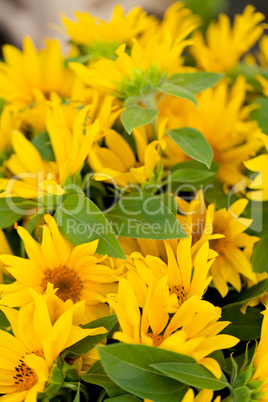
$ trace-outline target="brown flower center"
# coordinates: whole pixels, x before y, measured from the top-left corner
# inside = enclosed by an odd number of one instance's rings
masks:
[[[64,266],[63,267],[59,267],[52,270],[49,269],[44,272],[44,277],[42,283],[43,290],[45,291],[47,286],[48,282],[54,285],[55,288],[58,288],[57,293],[56,291],[57,296],[65,302],[66,300],[71,299],[75,303],[79,301],[79,298],[83,285],[76,272]]]
[[[22,359],[20,359],[20,363],[16,368],[15,366],[15,371],[18,373],[13,377],[15,381],[14,381],[17,386],[17,391],[25,391],[31,389],[38,381],[38,377],[34,370],[29,367]]]
[[[155,335],[152,333],[147,333],[147,335],[151,338],[152,338],[154,346],[156,347],[160,346],[163,341],[164,341],[164,337],[161,335]]]
[[[175,285],[170,288],[170,294],[176,294],[178,301],[179,305],[182,305],[185,301],[187,298],[187,297],[184,286],[179,285],[177,286]]]

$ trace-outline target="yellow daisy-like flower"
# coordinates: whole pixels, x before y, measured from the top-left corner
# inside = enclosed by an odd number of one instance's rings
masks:
[[[248,195],[252,200],[257,201],[267,201],[268,199],[268,140],[268,136],[264,134],[259,134],[256,136],[262,140],[264,144],[266,149],[266,153],[265,153],[245,162],[244,163],[247,169],[253,172],[260,172],[253,180],[249,185],[249,188],[255,190],[248,193]]]
[[[34,198],[41,195],[45,192],[57,194],[59,195],[64,193],[63,187],[68,176],[72,176],[82,167],[92,143],[98,134],[100,129],[99,121],[96,121],[89,125],[85,125],[91,106],[87,105],[77,114],[73,124],[72,131],[59,124],[61,117],[56,105],[48,115],[47,122],[47,127],[55,157],[55,162],[48,161],[44,161],[36,148],[21,132],[15,131],[12,135],[12,145],[14,152],[9,159],[4,165],[8,176],[16,176],[11,179],[0,179],[0,188],[2,191],[1,197],[11,196],[13,195],[25,198]]]
[[[133,134],[137,148],[137,157],[128,142],[117,132],[111,131],[105,135],[104,139],[106,147],[100,146],[96,141],[89,151],[88,163],[95,172],[94,180],[115,182],[120,186],[125,186],[130,183],[139,184],[149,180],[157,180],[157,172],[154,171],[161,158],[159,153],[165,146],[165,141],[153,141],[148,144],[147,127],[133,129]]]
[[[95,88],[113,93],[120,99],[124,99],[132,95],[136,96],[143,95],[150,92],[155,87],[160,86],[166,76],[175,73],[181,68],[182,62],[181,54],[184,49],[190,42],[189,40],[176,40],[175,42],[170,34],[164,40],[159,34],[150,39],[147,44],[143,46],[134,38],[130,56],[126,51],[126,44],[121,44],[116,51],[117,57],[115,61],[104,59],[97,61],[89,68],[79,63],[69,63],[70,68],[88,85]]]
[[[116,5],[114,9],[109,23],[99,18],[94,17],[88,13],[75,11],[75,14],[77,21],[73,21],[65,17],[62,18],[63,23],[72,42],[82,45],[87,45],[87,51],[90,53],[98,52],[105,49],[105,51],[112,54],[112,50],[115,51],[120,44],[126,42],[130,44],[131,39],[140,35],[151,27],[155,17],[149,16],[140,7],[136,7],[126,14],[120,5]],[[103,56],[107,56],[104,52]]]
[[[200,299],[200,303],[202,304],[201,300],[208,286],[211,281],[212,277],[208,277],[209,270],[214,260],[208,258],[218,256],[213,250],[209,250],[208,242],[203,243],[193,259],[191,255],[191,237],[180,240],[174,252],[170,244],[165,242],[167,257],[167,264],[159,258],[148,255],[144,258],[137,253],[133,253],[133,258],[130,257],[126,264],[127,272],[127,278],[137,295],[140,306],[143,307],[145,302],[147,291],[147,286],[152,279],[159,281],[166,277],[169,290],[168,313],[175,313],[187,299],[196,296]]]
[[[256,137],[252,134],[261,132],[256,122],[249,120],[249,114],[253,106],[244,106],[247,86],[245,79],[241,76],[236,81],[230,90],[227,80],[223,80],[214,88],[208,89],[197,96],[198,108],[189,102],[182,99],[169,96],[165,96],[159,105],[159,122],[160,124],[168,118],[166,128],[173,129],[184,127],[192,127],[200,131],[205,137],[211,146],[214,154],[213,160],[219,163],[218,179],[227,185],[234,185],[244,178],[244,167],[243,162],[255,154],[260,147],[260,143]],[[178,146],[165,134],[166,146],[162,160],[166,167],[170,168],[176,164],[188,158]]]
[[[191,389],[189,389],[184,396],[182,400],[182,402],[211,402],[213,398],[213,391],[209,390],[202,390],[196,395],[195,395],[193,390]],[[215,402],[219,402],[221,401],[221,397],[219,396],[213,401]]]
[[[63,96],[69,96],[73,79],[73,73],[64,67],[64,61],[60,49],[58,41],[54,40],[46,41],[46,48],[38,52],[29,38],[25,37],[23,45],[23,50],[21,51],[10,45],[4,45],[3,50],[4,62],[0,62],[0,96],[10,102],[26,106],[38,99],[45,99],[49,97],[50,92],[54,91]]]
[[[3,254],[8,254],[12,255],[13,254],[10,246],[6,238],[5,234],[1,228],[0,229],[0,256]],[[0,260],[0,283],[4,282],[3,281],[3,272],[7,273],[8,274]]]
[[[1,349],[0,376],[0,393],[7,395],[0,397],[0,400],[10,401],[24,401],[33,402],[37,400],[37,393],[42,392],[48,379],[50,369],[54,360],[64,349],[83,339],[87,336],[105,333],[107,331],[103,327],[92,329],[83,329],[78,326],[77,320],[84,310],[84,302],[80,302],[77,306],[67,305],[63,306],[58,302],[58,298],[50,291],[44,296],[40,296],[32,289],[29,290],[32,300],[29,304],[24,306],[18,311],[14,309],[6,307],[1,307],[1,309],[9,320],[14,336],[0,329]]]
[[[113,335],[115,339],[125,343],[145,344],[149,346],[156,346],[179,353],[189,355],[193,357],[211,371],[219,378],[221,374],[221,370],[219,365],[214,359],[207,357],[213,351],[234,346],[238,341],[238,339],[228,335],[218,335],[229,323],[224,321],[218,322],[222,310],[207,302],[202,306],[198,297],[194,296],[185,301],[174,315],[170,318],[166,310],[169,292],[166,277],[156,283],[149,286],[148,292],[142,314],[141,314],[137,298],[131,285],[126,279],[122,278],[119,282],[119,286],[117,298],[117,302],[110,300],[109,303],[115,311],[119,321],[121,332],[117,332]]]
[[[205,39],[202,33],[198,31],[194,33],[193,37],[194,43],[190,50],[196,61],[199,68],[206,71],[223,72],[230,70],[249,49],[255,44],[262,34],[264,29],[264,24],[262,23],[265,19],[265,15],[259,12],[255,12],[255,7],[251,5],[247,5],[241,15],[236,15],[232,27],[229,17],[224,14],[220,14],[218,21],[211,22],[207,30]]]
[[[2,294],[1,304],[13,307],[20,306],[29,302],[30,298],[28,287],[32,287],[35,291],[42,295],[45,291],[48,283],[52,283],[57,290],[56,294],[64,301],[69,299],[76,303],[82,300],[86,301],[85,323],[104,315],[109,315],[109,310],[106,304],[106,294],[116,292],[118,279],[122,272],[123,267],[119,267],[110,268],[109,264],[104,264],[105,258],[98,257],[94,255],[98,245],[98,240],[73,247],[60,233],[58,227],[54,219],[49,215],[45,215],[45,220],[47,224],[43,228],[43,233],[42,244],[40,244],[32,238],[30,234],[22,227],[17,228],[18,232],[24,243],[27,254],[29,259],[22,258],[8,255],[1,255],[0,259],[5,266],[7,270],[16,280],[13,284],[0,285],[0,290]]]
[[[259,240],[257,237],[247,235],[244,231],[248,228],[252,221],[251,219],[243,218],[239,217],[244,210],[248,202],[246,199],[241,199],[232,204],[227,211],[225,208],[218,210],[214,213],[214,205],[210,204],[207,209],[206,207],[202,191],[200,190],[197,194],[196,199],[189,203],[180,198],[176,198],[181,215],[178,215],[178,220],[188,235],[192,233],[195,250],[197,250],[204,241],[210,240],[210,248],[217,252],[218,256],[212,264],[210,271],[214,285],[223,297],[227,294],[229,289],[227,283],[230,283],[237,291],[241,291],[241,276],[249,279],[256,283],[256,275],[252,270],[252,266],[250,260],[254,244]]]

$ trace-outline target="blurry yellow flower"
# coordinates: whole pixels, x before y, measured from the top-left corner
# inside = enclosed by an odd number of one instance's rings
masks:
[[[257,201],[267,201],[268,199],[268,140],[268,136],[264,134],[258,134],[257,137],[261,139],[264,144],[266,149],[266,153],[265,153],[245,162],[244,163],[247,169],[254,172],[260,172],[253,180],[249,185],[249,188],[255,190],[248,193],[248,195],[252,200]]]
[[[23,50],[21,51],[10,45],[4,45],[3,52],[4,62],[0,62],[0,96],[10,102],[25,106],[36,100],[45,100],[50,94],[53,90],[62,96],[69,96],[73,77],[73,73],[64,67],[64,61],[60,49],[59,44],[57,40],[52,40],[46,41],[46,48],[40,51],[36,51],[33,44],[30,39],[26,37],[23,44]]]
[[[198,31],[193,34],[194,45],[190,50],[196,61],[199,68],[206,71],[223,72],[230,70],[249,49],[255,44],[262,34],[264,29],[264,23],[265,15],[259,12],[255,12],[255,7],[252,5],[247,5],[241,15],[236,15],[232,27],[228,16],[220,13],[218,21],[211,22],[207,30],[205,39],[202,33]]]
[[[261,131],[258,127],[257,123],[253,121],[249,121],[249,114],[254,106],[244,106],[247,85],[245,79],[241,76],[236,81],[230,90],[227,81],[223,80],[214,88],[208,89],[197,96],[198,108],[186,100],[169,96],[165,96],[159,104],[159,123],[168,118],[166,128],[171,129],[186,127],[193,127],[200,131],[205,137],[211,146],[214,154],[213,160],[219,163],[219,171],[217,176],[221,181],[227,185],[234,185],[246,177],[243,175],[244,169],[243,162],[255,154],[260,147],[260,142],[253,134]],[[162,160],[165,166],[169,168],[182,161],[189,159],[177,145],[165,134],[166,146]]]
[[[111,50],[115,51],[120,44],[126,42],[130,44],[131,39],[140,35],[146,30],[150,30],[154,17],[150,16],[139,7],[133,8],[130,12],[125,13],[120,5],[116,5],[114,9],[109,23],[99,18],[94,17],[90,14],[76,11],[75,14],[77,21],[72,21],[65,17],[61,18],[64,24],[68,35],[72,41],[80,45],[87,45],[86,51],[94,57],[94,52],[101,52],[102,48],[109,54],[115,55]],[[105,52],[102,57],[108,56]]]
[[[136,296],[129,282],[125,279],[120,279],[117,298],[117,302],[109,300],[110,304],[115,311],[119,321],[121,332],[114,333],[114,338],[125,343],[141,343],[150,346],[156,346],[179,353],[189,355],[193,357],[211,371],[219,378],[221,374],[221,370],[219,365],[214,359],[206,357],[211,353],[216,350],[227,348],[235,345],[238,341],[238,339],[228,335],[218,335],[229,323],[223,321],[217,322],[220,317],[221,309],[207,302],[205,305],[200,306],[200,301],[198,297],[194,296],[185,301],[174,315],[170,318],[166,310],[169,291],[165,277],[149,287],[145,305],[141,314]]]
[[[134,38],[130,56],[126,51],[126,44],[121,44],[116,51],[117,57],[115,61],[104,59],[97,61],[89,68],[79,63],[69,63],[70,68],[89,86],[113,93],[119,98],[123,100],[129,96],[137,96],[144,95],[162,83],[166,76],[175,73],[181,68],[182,62],[181,54],[184,49],[190,42],[189,40],[178,40],[174,41],[171,35],[167,35],[164,41],[159,34],[149,40],[144,47]]]
[[[12,255],[13,253],[9,244],[6,238],[5,234],[1,228],[0,229],[0,258],[2,254],[7,254]],[[4,282],[3,281],[3,271],[9,275],[8,273],[1,262],[0,260],[0,283]]]
[[[184,396],[182,400],[182,402],[211,402],[213,397],[213,391],[209,390],[201,390],[195,397],[195,395],[192,389],[189,389]],[[215,402],[219,402],[221,401],[221,397],[219,396],[213,401]]]
[[[97,249],[98,241],[87,243],[74,247],[61,235],[54,219],[49,215],[45,215],[45,220],[47,224],[43,228],[43,233],[42,244],[37,243],[23,227],[17,227],[18,233],[22,239],[29,259],[22,258],[8,255],[1,255],[0,259],[5,266],[7,270],[16,280],[14,283],[6,285],[0,285],[0,290],[2,294],[1,304],[13,307],[20,306],[28,303],[30,298],[28,287],[32,287],[35,291],[42,295],[45,291],[48,283],[53,284],[58,297],[64,301],[69,299],[76,303],[82,300],[86,301],[86,308],[84,319],[86,323],[109,313],[108,305],[105,305],[107,293],[116,292],[118,278],[122,272],[122,268],[111,269],[108,265],[103,264],[105,257],[98,257],[94,255]]]
[[[210,248],[216,251],[218,255],[211,267],[210,271],[214,285],[223,297],[227,294],[229,289],[227,283],[229,282],[237,291],[241,291],[241,276],[249,279],[256,283],[256,275],[252,270],[252,266],[250,260],[254,244],[258,241],[257,237],[247,235],[244,231],[248,228],[252,221],[251,219],[243,218],[239,217],[244,210],[248,202],[247,200],[241,199],[232,204],[227,211],[225,208],[218,210],[214,213],[214,205],[210,204],[206,209],[206,207],[201,189],[196,195],[196,199],[188,203],[180,198],[176,198],[181,215],[178,215],[178,219],[187,234],[192,234],[196,251],[204,241],[210,240]]]

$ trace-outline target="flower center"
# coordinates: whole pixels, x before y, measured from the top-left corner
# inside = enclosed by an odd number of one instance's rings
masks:
[[[79,301],[79,298],[83,285],[76,272],[64,266],[63,267],[59,267],[52,270],[49,269],[44,272],[44,277],[42,283],[43,290],[45,291],[48,282],[54,285],[54,287],[58,289],[56,293],[59,298],[65,302],[66,300],[71,299],[75,303]]]
[[[155,335],[152,333],[147,333],[147,337],[148,335],[151,339],[152,338],[154,346],[156,347],[160,346],[164,339],[162,335]]]
[[[172,286],[169,290],[170,290],[170,294],[176,294],[179,304],[180,305],[182,305],[185,301],[187,298],[187,297],[184,286],[178,285],[179,286],[175,285],[176,286]]]
[[[38,381],[38,377],[34,370],[32,369],[26,364],[24,362],[21,358],[20,360],[20,364],[16,367],[15,366],[15,371],[18,373],[13,377],[17,386],[17,391],[25,391],[31,389]]]

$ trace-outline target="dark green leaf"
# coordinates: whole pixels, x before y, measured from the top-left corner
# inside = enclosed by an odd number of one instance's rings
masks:
[[[51,143],[50,138],[47,132],[44,132],[33,138],[32,142],[33,144],[40,154],[43,160],[48,161],[55,161],[55,157],[53,149]]]
[[[91,200],[80,194],[72,194],[67,196],[60,207],[58,207],[54,216],[61,231],[65,238],[75,245],[86,243],[94,240],[99,239],[99,245],[96,253],[103,255],[107,254],[111,257],[118,258],[126,258],[124,253],[120,246],[115,234],[111,226],[100,210]]]
[[[4,198],[0,198],[0,227],[2,228],[6,228],[11,226],[23,216],[26,210],[31,208],[36,207],[37,204],[33,201],[31,201],[27,199],[16,197],[14,198],[8,197]]]
[[[83,381],[87,382],[88,383],[98,385],[104,388],[107,392],[110,397],[112,397],[125,394],[125,390],[124,390],[114,383],[104,370],[100,361],[95,362],[93,365],[87,373],[82,376]]]
[[[225,321],[229,321],[231,322],[221,333],[232,335],[237,337],[241,340],[246,341],[258,339],[260,338],[260,333],[263,317],[259,310],[255,308],[248,308],[245,315],[239,310],[228,311],[228,312],[223,311],[222,314],[221,320]]]
[[[198,161],[204,164],[209,168],[210,168],[212,162],[213,154],[211,147],[203,135],[197,130],[193,128],[189,127],[184,127],[177,129],[171,130],[167,130],[168,135],[182,150],[185,154]]]
[[[204,90],[208,88],[212,87],[225,75],[220,73],[200,72],[195,72],[191,73],[180,73],[172,75],[168,80],[168,82],[182,87],[194,93],[199,93]]]
[[[103,401],[105,402],[137,402],[141,402],[141,400],[133,395],[129,394],[125,394],[127,395],[124,395],[112,398],[108,398]]]
[[[252,261],[253,271],[257,273],[259,273],[268,272],[268,251],[267,253],[268,247],[268,236],[264,237],[259,241],[255,247],[254,252],[253,250]]]
[[[239,296],[235,298],[227,305],[223,307],[223,311],[231,311],[235,309],[240,309],[243,304],[245,304],[251,300],[251,299],[256,298],[260,296],[268,290],[268,279],[266,279],[248,289],[241,292]]]
[[[171,362],[167,363],[159,363],[151,365],[154,368],[172,378],[176,380],[191,386],[198,388],[214,390],[220,390],[224,388],[228,385],[226,378],[222,375],[221,379],[217,379],[210,371],[200,364],[194,363],[182,363]]]
[[[147,193],[132,193],[132,194],[121,199],[106,215],[107,218],[110,222],[116,234],[120,236],[135,238],[158,239],[166,239],[183,238],[187,237],[173,213],[155,196]]]
[[[131,393],[141,398],[146,398],[155,402],[177,402],[181,400],[187,389],[187,386],[162,374],[150,366],[154,364],[164,362],[184,362],[189,363],[194,362],[194,359],[188,356],[182,355],[159,348],[142,345],[122,344],[115,344],[103,347],[98,347],[98,349],[104,369],[112,380],[122,388]]]
[[[83,355],[81,354],[86,353],[102,341],[109,333],[113,328],[117,322],[117,318],[115,314],[110,316],[102,317],[87,324],[82,327],[89,329],[93,328],[104,327],[107,329],[107,333],[97,335],[89,336],[83,339],[69,348],[66,352],[67,357],[73,357]]]
[[[131,133],[133,129],[150,123],[156,117],[158,113],[157,109],[151,108],[146,108],[146,109],[138,105],[131,105],[126,108],[123,112],[121,116],[122,123],[124,127],[129,134]]]
[[[187,89],[184,88],[180,86],[176,85],[172,83],[166,82],[168,83],[164,83],[160,88],[159,86],[158,90],[166,94],[172,95],[178,97],[188,100],[191,102],[196,106],[197,106],[197,102],[195,97],[193,93]]]
[[[172,182],[187,183],[185,184],[190,183],[189,184],[202,182],[215,177],[215,173],[210,171],[202,170],[198,170],[189,168],[185,168],[183,169],[179,169],[171,173],[171,174],[169,178]]]

